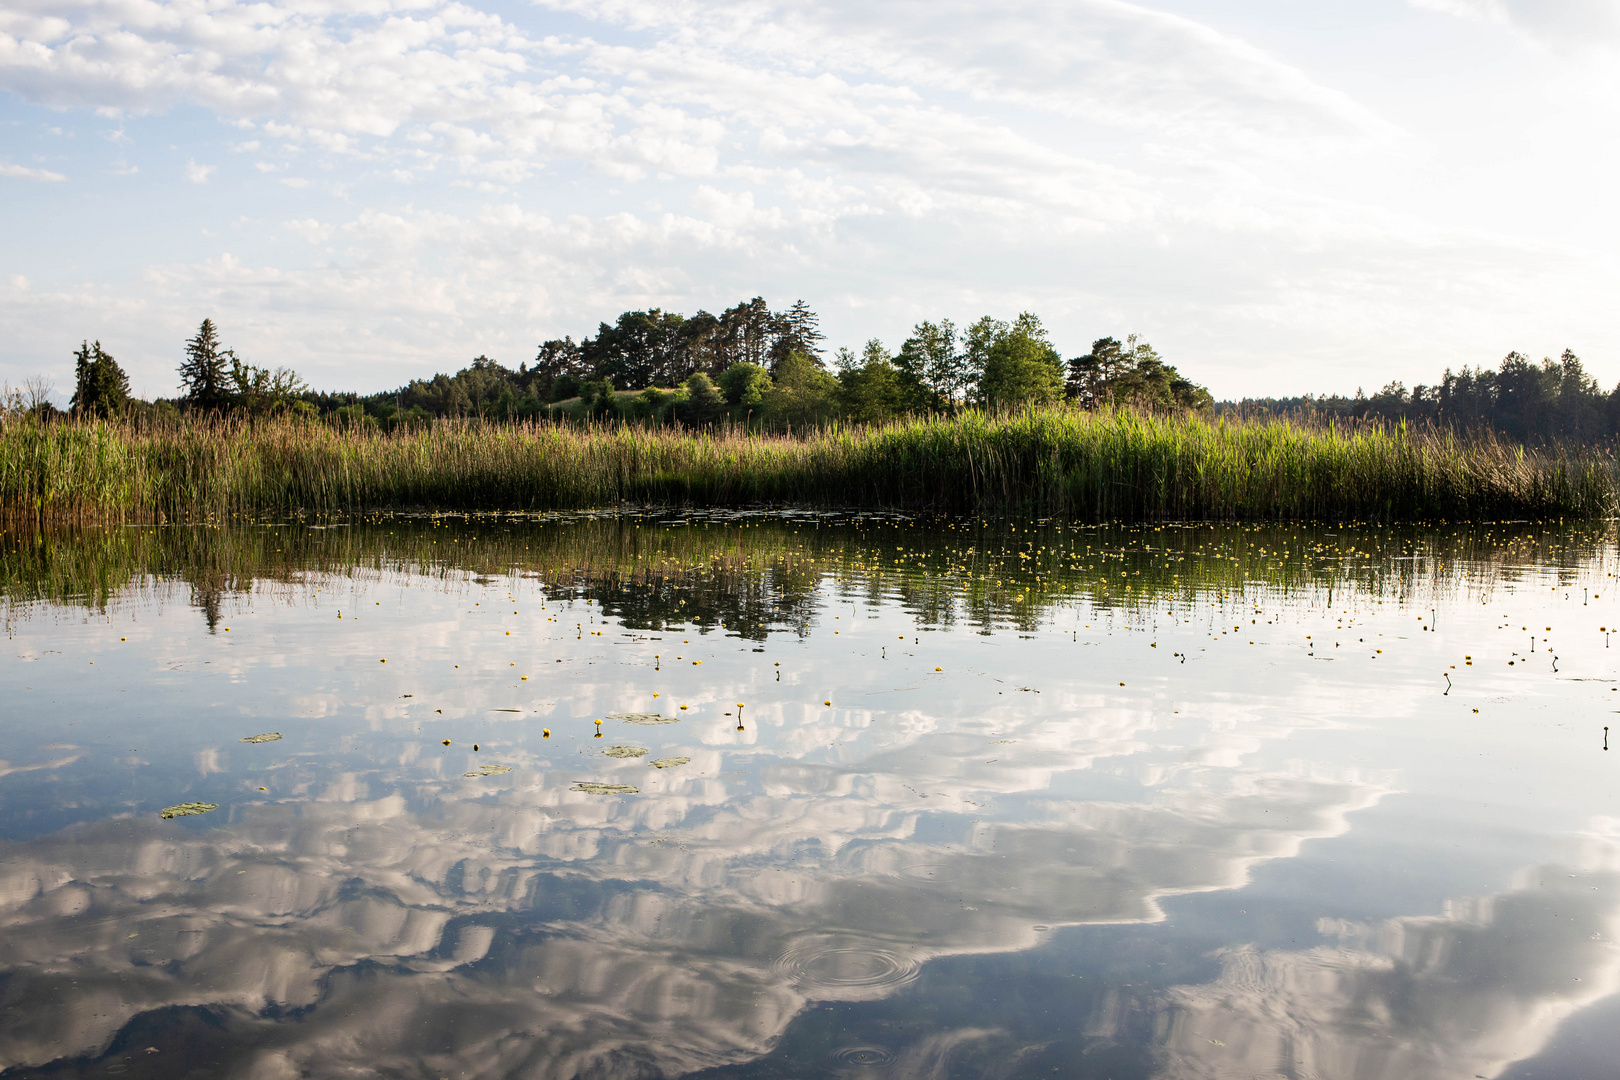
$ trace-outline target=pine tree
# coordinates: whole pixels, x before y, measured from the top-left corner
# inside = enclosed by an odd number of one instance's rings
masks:
[[[194,409],[208,410],[224,408],[230,403],[229,384],[230,361],[234,358],[230,350],[221,349],[216,329],[210,318],[205,318],[200,325],[196,336],[186,342],[186,360],[180,365],[179,374],[185,389],[185,399]]]
[[[70,401],[70,411],[75,415],[83,415],[88,409],[94,392],[92,386],[92,355],[88,340],[83,340],[80,349],[74,354],[75,364],[75,389]]]
[[[819,362],[822,350],[819,343],[825,338],[819,329],[819,316],[801,299],[794,303],[788,311],[776,316],[776,341],[773,348],[773,360],[778,364],[791,352],[800,352]]]
[[[75,353],[75,389],[69,407],[75,416],[106,416],[121,409],[129,400],[129,384],[127,375],[98,341],[93,344],[83,343],[80,350]]]

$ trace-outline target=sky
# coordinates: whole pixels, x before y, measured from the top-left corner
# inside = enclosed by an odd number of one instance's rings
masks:
[[[206,316],[245,360],[296,369],[315,389],[381,391],[487,355],[516,368],[547,338],[586,335],[625,309],[719,310],[759,294],[779,310],[802,298],[821,314],[830,347],[877,338],[896,350],[918,320],[1040,314],[1064,357],[1085,353],[1094,338],[1137,333],[1217,396],[1373,391],[1391,380],[1433,384],[1446,367],[1494,365],[1511,349],[1539,358],[1572,348],[1607,388],[1620,380],[1620,216],[1612,191],[1620,164],[1620,0],[995,0],[8,0],[0,9],[0,381],[48,377],[65,400],[79,341],[100,339],[145,396],[175,394],[183,342]]]

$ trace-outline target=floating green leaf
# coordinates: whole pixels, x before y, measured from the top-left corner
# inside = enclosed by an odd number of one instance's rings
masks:
[[[476,771],[463,773],[464,777],[482,777],[509,773],[511,770],[509,766],[494,764],[487,764],[482,766]]]
[[[593,794],[628,794],[639,793],[639,789],[635,786],[623,784],[606,784],[591,782],[576,782],[571,790]]]
[[[670,724],[678,722],[679,718],[675,717],[667,717],[657,713],[622,713],[620,714],[610,714],[608,718],[622,720],[627,723],[642,725],[653,725]]]
[[[160,810],[160,817],[165,819],[202,814],[218,809],[218,804],[195,802],[174,805]]]
[[[278,741],[283,738],[282,734],[278,732],[271,732],[242,737],[240,742],[257,744]]]
[[[648,763],[651,767],[662,769],[675,767],[689,763],[691,759],[688,757],[667,757],[654,760]]]
[[[617,758],[638,758],[646,755],[649,751],[645,748],[622,745],[607,748],[602,751],[606,756]]]

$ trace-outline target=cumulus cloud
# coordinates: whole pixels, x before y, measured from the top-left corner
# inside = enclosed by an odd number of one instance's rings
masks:
[[[200,164],[192,160],[188,159],[185,170],[186,179],[191,182],[200,184],[208,181],[215,170],[215,166],[211,165]]]
[[[915,319],[1039,309],[1075,348],[1100,334],[1142,330],[1181,363],[1221,365],[1258,383],[1274,371],[1296,380],[1301,349],[1383,381],[1408,363],[1478,363],[1529,341],[1604,349],[1615,334],[1584,302],[1616,285],[1620,271],[1598,254],[1479,228],[1446,226],[1319,193],[1322,187],[1359,192],[1412,165],[1416,138],[1388,117],[1279,54],[1204,22],[1121,0],[860,3],[853,0],[552,0],[501,15],[449,0],[247,2],[243,0],[21,0],[0,14],[0,87],[42,107],[118,114],[126,125],[192,108],[214,115],[230,134],[168,165],[197,182],[226,149],[246,156],[249,181],[304,200],[294,217],[319,216],[334,240],[317,251],[281,244],[276,222],[245,206],[230,254],[262,276],[212,275],[227,251],[143,250],[144,276],[121,284],[127,298],[165,310],[165,339],[137,339],[120,354],[137,367],[168,352],[209,295],[216,315],[266,331],[262,346],[328,387],[326,371],[348,371],[382,387],[486,352],[521,361],[543,337],[580,333],[629,306],[693,309],[756,294],[811,300],[840,341],[901,334]],[[1555,16],[1489,0],[1431,0],[1483,18],[1579,25],[1585,8],[1564,2]],[[37,349],[23,310],[0,307],[9,366]],[[516,243],[493,222],[512,213],[527,242],[559,241],[574,263]],[[297,301],[306,327],[335,312],[327,333],[303,332],[285,317]],[[405,295],[433,317],[400,319]],[[360,355],[336,342],[360,334]]]

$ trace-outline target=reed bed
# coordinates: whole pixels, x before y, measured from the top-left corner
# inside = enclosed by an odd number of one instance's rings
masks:
[[[693,430],[612,425],[438,423],[430,428],[388,433],[295,420],[247,423],[216,419],[149,428],[115,421],[11,423],[0,430],[0,513],[116,520],[191,519],[271,512],[348,513],[381,508],[524,510],[584,508],[629,503],[676,505],[797,504],[959,514],[1014,514],[1096,520],[1402,520],[1593,517],[1613,514],[1619,488],[1613,456],[1601,452],[1526,448],[1488,436],[1461,438],[1448,432],[1368,425],[1347,428],[1272,419],[1239,421],[1055,409],[1000,415],[975,413],[774,436],[740,429]]]

